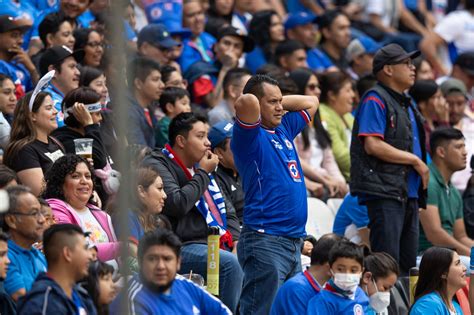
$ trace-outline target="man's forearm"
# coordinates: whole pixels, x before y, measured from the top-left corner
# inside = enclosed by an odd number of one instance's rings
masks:
[[[381,160],[389,163],[393,163],[407,165],[415,165],[417,157],[412,153],[400,150],[390,145],[381,139],[374,137],[366,137],[364,147],[367,153]]]
[[[457,252],[461,255],[469,256],[470,252],[470,247],[469,247],[457,240],[452,236],[442,229],[438,229],[429,234],[431,235],[426,234],[428,239],[433,245],[437,246],[441,246],[455,248]]]
[[[282,105],[285,111],[293,111],[308,110],[315,106],[319,103],[318,102],[317,98],[313,96],[297,95],[285,95],[287,96],[283,96]]]

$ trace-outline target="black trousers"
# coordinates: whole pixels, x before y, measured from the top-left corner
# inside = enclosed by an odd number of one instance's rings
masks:
[[[408,275],[409,269],[416,266],[416,259],[418,250],[419,236],[419,212],[417,199],[409,199],[405,202],[399,201],[392,199],[378,199],[367,201],[367,205],[369,218],[370,238],[371,248],[373,252],[378,252],[382,251],[391,255],[399,264],[402,275]]]

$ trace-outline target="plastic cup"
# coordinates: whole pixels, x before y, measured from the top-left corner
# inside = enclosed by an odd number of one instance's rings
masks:
[[[93,139],[87,138],[82,138],[80,139],[74,139],[75,149],[75,153],[87,159],[92,159],[93,141]]]

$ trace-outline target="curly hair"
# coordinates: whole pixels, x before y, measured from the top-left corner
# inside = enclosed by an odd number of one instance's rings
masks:
[[[95,178],[93,170],[88,161],[79,155],[67,154],[56,161],[48,171],[45,175],[46,187],[42,195],[43,199],[54,198],[66,201],[65,198],[63,188],[65,181],[66,176],[75,172],[77,165],[81,163],[84,163],[90,171],[94,190],[95,184]]]

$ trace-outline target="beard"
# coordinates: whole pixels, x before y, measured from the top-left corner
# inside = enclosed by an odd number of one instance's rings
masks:
[[[144,286],[148,288],[150,290],[156,293],[158,293],[160,294],[165,292],[172,286],[174,279],[165,285],[158,285],[152,282],[147,280],[145,276],[140,272],[140,279]]]

